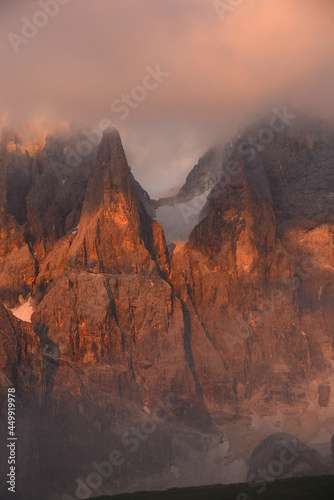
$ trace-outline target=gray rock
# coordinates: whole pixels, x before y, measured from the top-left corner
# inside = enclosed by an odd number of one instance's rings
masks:
[[[249,464],[248,481],[254,482],[266,480],[267,481],[272,481],[279,478],[286,478],[298,476],[305,476],[329,474],[333,473],[333,467],[327,463],[329,462],[315,450],[307,446],[296,437],[285,433],[277,433],[269,436],[260,442],[255,448],[249,459]]]

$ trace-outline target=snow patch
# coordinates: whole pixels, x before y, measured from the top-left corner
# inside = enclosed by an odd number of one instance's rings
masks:
[[[31,323],[31,317],[34,311],[34,310],[31,304],[31,299],[29,298],[28,300],[16,308],[10,309],[14,316],[23,321],[25,321]]]

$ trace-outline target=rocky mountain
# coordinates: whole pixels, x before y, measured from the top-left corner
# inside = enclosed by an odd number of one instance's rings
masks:
[[[177,195],[167,198],[161,198],[155,203],[154,207],[155,211],[153,215],[164,228],[167,244],[184,244],[188,239],[190,233],[195,226],[199,221],[199,215],[207,200],[209,194],[212,189],[217,183],[222,173],[222,167],[231,151],[231,144],[224,148],[216,146],[208,150],[193,168],[188,175],[184,184],[180,189]]]
[[[224,151],[222,148],[214,147],[210,149],[200,158],[198,162],[189,173],[184,184],[180,189],[177,195],[167,198],[160,198],[158,201],[158,206],[170,205],[174,204],[187,202],[209,190],[216,184],[220,173],[221,173],[223,162],[231,151],[231,145]]]
[[[19,301],[20,296],[24,301],[31,295],[35,280],[39,272],[39,268],[57,241],[66,234],[73,230],[78,223],[82,206],[83,197],[92,168],[91,158],[83,158],[78,168],[74,169],[68,166],[65,159],[66,138],[46,136],[44,148],[24,144],[21,137],[6,129],[2,134],[0,155],[1,211],[1,244],[2,264],[0,272],[0,299],[13,308]]]
[[[213,149],[200,160],[176,198],[153,203],[131,174],[117,130],[106,131],[97,151],[75,168],[64,168],[58,176],[54,165],[66,165],[66,141],[49,137],[43,146],[30,154],[17,141],[4,140],[1,156],[0,181],[1,188],[0,297],[4,305],[0,309],[1,432],[5,434],[7,387],[15,387],[18,398],[17,434],[20,438],[18,488],[22,499],[88,498],[98,494],[245,480],[249,470],[248,459],[258,442],[277,432],[295,436],[321,455],[330,456],[330,443],[334,430],[333,398],[334,382],[333,330],[334,268],[333,244],[334,136],[331,127],[305,120],[275,132],[266,144],[248,140],[250,135],[262,136],[256,126],[237,137],[220,155]],[[200,197],[192,232],[183,234],[182,246],[174,246],[172,256],[167,249],[169,229],[159,224],[159,210],[172,208],[180,220],[180,205]],[[10,310],[29,300],[33,311],[30,323],[16,319]],[[1,455],[2,487],[5,491],[6,457]]]

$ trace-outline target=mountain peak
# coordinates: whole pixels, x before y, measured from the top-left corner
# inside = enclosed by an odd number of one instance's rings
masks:
[[[102,139],[99,146],[98,151],[98,158],[97,156],[98,161],[102,161],[109,162],[117,157],[125,157],[125,156],[120,136],[119,132],[114,127],[110,127],[104,130]]]
[[[155,262],[159,268],[167,268],[167,252],[162,228],[153,221],[144,208],[134,188],[132,177],[118,131],[113,128],[105,131],[99,147],[96,163],[86,191],[77,235],[72,245],[70,253],[70,260],[74,265],[98,272],[110,272],[115,271],[133,273],[139,268],[150,271],[155,268]],[[134,249],[135,257],[126,250],[130,247]]]

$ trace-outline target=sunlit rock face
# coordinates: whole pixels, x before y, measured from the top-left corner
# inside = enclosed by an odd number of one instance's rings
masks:
[[[13,149],[2,153],[1,174],[0,292],[4,305],[0,318],[2,398],[11,384],[17,387],[20,409],[19,425],[37,437],[31,462],[21,466],[21,498],[28,498],[23,487],[28,483],[37,498],[46,498],[54,492],[76,495],[76,478],[91,474],[91,465],[122,445],[121,434],[164,408],[168,418],[158,420],[151,438],[139,440],[138,455],[127,455],[126,464],[102,485],[98,493],[225,481],[246,480],[248,458],[259,441],[277,432],[290,434],[329,456],[331,437],[334,433],[333,310],[334,289],[333,220],[334,139],[332,131],[312,122],[276,133],[271,142],[250,153],[244,138],[258,129],[247,131],[224,150],[220,164],[210,152],[194,170],[177,204],[205,194],[197,208],[198,222],[183,243],[176,241],[168,253],[163,227],[151,217],[163,202],[151,202],[130,172],[118,132],[106,130],[97,152],[75,169],[66,169],[59,179],[52,162],[65,162],[65,142],[49,137],[42,149],[28,155]],[[28,437],[21,441],[21,457],[28,456],[32,444]],[[14,165],[18,172],[22,166],[19,188],[9,179]],[[24,318],[28,306],[31,324],[16,319],[8,309]],[[21,191],[9,199],[6,193],[14,188]],[[196,185],[196,171],[201,179]]]
[[[0,276],[0,297],[10,306],[14,306],[17,302],[20,295],[26,296],[30,291],[35,275],[35,263],[29,247],[25,239],[23,226],[26,216],[25,198],[28,192],[31,181],[30,163],[27,157],[13,147],[13,135],[6,135],[1,138],[0,149],[0,255],[1,259]]]
[[[273,141],[251,158],[243,153],[241,138],[230,155],[229,182],[218,182],[201,214],[202,220],[191,233],[188,244],[172,256],[172,280],[178,292],[195,312],[211,342],[227,364],[236,383],[235,390],[243,402],[254,397],[259,398],[258,404],[264,408],[270,401],[290,405],[303,399],[305,388],[316,374],[325,379],[332,369],[333,353],[332,327],[334,320],[330,305],[333,300],[333,252],[332,193],[334,173],[330,157],[333,153],[333,136],[316,131],[312,142],[309,137],[311,133],[307,125],[306,130],[278,134]],[[320,189],[323,193],[322,205],[316,210]],[[308,201],[303,205],[301,192],[302,188]],[[327,146],[326,155],[318,149]],[[266,397],[260,392],[265,388]],[[305,156],[309,160],[305,167]]]
[[[162,228],[147,213],[143,205],[136,194],[119,135],[115,129],[104,134],[98,153],[95,168],[87,188],[77,234],[69,252],[70,266],[94,272],[141,273],[153,272],[154,269],[167,276],[169,272],[169,266]]]
[[[64,271],[38,305],[33,320],[50,325],[50,336],[61,345],[62,352],[73,360],[85,363],[106,363],[119,367],[114,375],[117,391],[126,392],[134,398],[152,399],[165,391],[172,394],[185,377],[187,389],[194,393],[192,378],[184,356],[183,335],[184,330],[182,305],[166,279],[169,273],[169,262],[162,228],[145,211],[133,188],[131,177],[118,133],[112,131],[105,134],[100,146],[94,171],[87,188],[77,234],[65,240],[54,248],[52,262],[57,258]],[[39,275],[38,286],[40,291],[47,286],[52,278],[48,268],[49,259]]]
[[[92,158],[83,158],[79,166],[75,169],[66,164],[66,146],[68,139],[60,136],[49,136],[35,144],[25,144],[20,136],[9,130],[4,130],[1,137],[0,150],[0,253],[1,257],[0,280],[0,297],[8,307],[17,307],[21,300],[28,300],[34,289],[34,285],[41,266],[57,241],[66,234],[74,230],[79,220],[84,194],[92,168]]]

